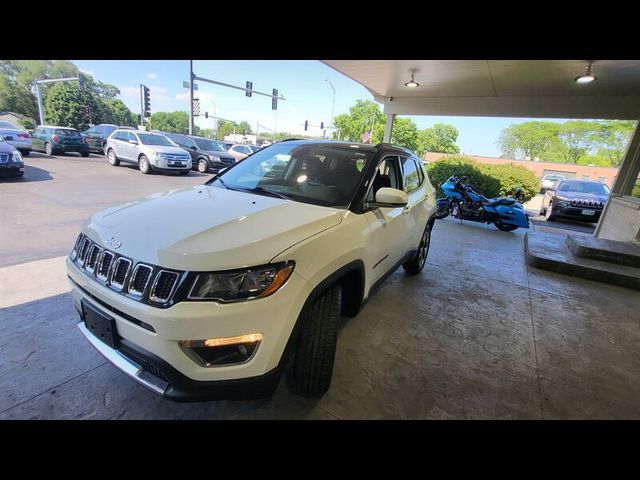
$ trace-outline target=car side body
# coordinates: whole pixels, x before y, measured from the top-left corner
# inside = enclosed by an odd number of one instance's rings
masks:
[[[2,120],[0,122],[0,133],[5,139],[4,141],[19,150],[22,156],[28,156],[32,149],[31,133],[8,121]]]
[[[32,150],[44,152],[49,155],[64,154],[71,152],[79,153],[85,157],[90,155],[89,145],[79,131],[73,128],[57,126],[44,126],[40,125],[35,128],[32,135]]]

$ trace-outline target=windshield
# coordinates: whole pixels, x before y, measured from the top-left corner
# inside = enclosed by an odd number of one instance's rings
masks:
[[[140,138],[140,142],[145,145],[170,146],[175,146],[175,143],[174,143],[166,137],[162,135],[153,134],[145,133],[139,133],[138,136]]]
[[[53,132],[54,134],[62,136],[75,136],[79,135],[79,132],[75,130],[71,129],[54,129]]]
[[[10,129],[14,129],[19,130],[20,128],[14,124],[10,122],[6,121],[0,121],[0,128]]]
[[[371,160],[373,152],[363,152],[349,146],[308,144],[296,145],[282,142],[261,150],[243,160],[206,183],[214,187],[234,189],[244,191],[253,191],[258,188],[258,193],[286,197],[296,201],[319,205],[346,208],[352,201],[367,165]]]
[[[256,152],[260,150],[260,147],[256,146],[249,145],[249,148],[253,151],[251,152]]]
[[[602,195],[608,195],[610,191],[608,187],[604,184],[593,182],[563,182],[558,189],[559,191],[564,192],[569,192],[586,193]]]

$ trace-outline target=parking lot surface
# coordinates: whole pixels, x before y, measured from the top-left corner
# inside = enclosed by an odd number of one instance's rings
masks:
[[[356,318],[344,321],[339,336],[333,383],[327,395],[316,401],[291,394],[284,378],[274,395],[266,399],[240,402],[220,401],[186,404],[169,402],[133,382],[94,351],[75,326],[79,320],[70,300],[63,260],[71,247],[82,221],[90,214],[111,204],[159,191],[202,183],[209,177],[193,172],[188,176],[143,175],[131,168],[109,166],[103,156],[54,158],[38,155],[27,158],[25,179],[0,180],[0,198],[8,209],[0,236],[0,390],[0,419],[214,419],[249,418],[274,419],[447,419],[640,418],[640,360],[638,356],[640,295],[635,291],[529,268],[524,260],[523,229],[508,234],[486,225],[447,219],[436,222],[426,269],[415,278],[396,270]]]

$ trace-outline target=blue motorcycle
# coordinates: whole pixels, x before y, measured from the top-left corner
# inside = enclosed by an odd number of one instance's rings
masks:
[[[436,218],[441,219],[450,215],[461,220],[467,220],[484,223],[492,223],[499,229],[503,231],[512,231],[518,228],[529,228],[529,218],[521,202],[523,198],[523,188],[518,188],[515,193],[516,198],[504,197],[499,197],[488,199],[463,182],[467,177],[460,177],[452,176],[440,186],[447,197],[437,200]]]

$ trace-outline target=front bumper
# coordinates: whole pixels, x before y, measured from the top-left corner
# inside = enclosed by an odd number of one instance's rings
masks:
[[[273,295],[264,299],[226,304],[211,302],[179,302],[169,308],[161,309],[135,301],[99,284],[67,259],[67,272],[71,281],[73,302],[78,312],[82,312],[81,301],[86,301],[105,315],[115,319],[117,332],[125,349],[133,354],[128,356],[120,350],[114,350],[88,332],[82,322],[79,327],[95,347],[118,368],[146,387],[173,400],[199,400],[217,398],[240,398],[246,396],[263,396],[272,391],[278,380],[284,352],[302,307],[311,290],[308,283],[294,272],[285,285]],[[244,363],[207,367],[199,365],[180,348],[178,341],[238,336],[251,333],[262,333],[263,338],[252,357]],[[140,322],[147,324],[146,329]]]
[[[163,157],[156,155],[151,155],[149,158],[152,169],[159,171],[180,171],[191,170],[192,166],[192,161],[190,157],[188,160],[168,160]]]
[[[0,164],[0,175],[5,176],[19,176],[23,175],[24,171],[24,162],[12,162]]]
[[[598,209],[585,207],[578,207],[570,206],[562,207],[558,205],[554,209],[555,216],[564,218],[571,219],[596,223],[598,222],[602,212],[602,209]],[[594,211],[594,215],[585,215],[582,213],[584,209]]]

